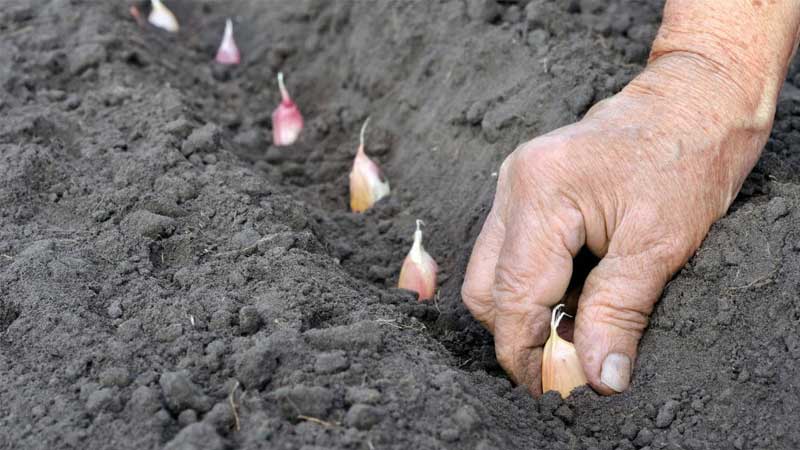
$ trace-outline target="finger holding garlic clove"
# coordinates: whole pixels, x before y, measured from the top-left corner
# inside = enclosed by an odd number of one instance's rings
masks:
[[[281,101],[279,105],[272,114],[273,138],[273,143],[277,146],[287,146],[292,144],[297,141],[304,124],[302,114],[297,106],[290,96],[285,86],[283,73],[279,72],[277,76],[278,83],[281,96]]]
[[[574,345],[559,336],[557,329],[561,321],[567,314],[562,311],[564,305],[560,304],[553,309],[550,324],[550,335],[544,347],[541,372],[542,386],[542,392],[557,391],[564,398],[568,397],[573,389],[588,383]]]
[[[436,262],[424,248],[422,242],[422,234],[420,226],[424,223],[420,220],[417,220],[412,247],[408,254],[405,258],[402,266],[399,278],[398,287],[404,289],[417,292],[419,301],[431,300],[435,296],[438,266]]]
[[[352,212],[362,212],[370,208],[378,201],[390,193],[390,186],[388,181],[383,174],[379,166],[366,155],[365,150],[365,133],[369,119],[368,117],[362,126],[360,134],[360,142],[351,172],[349,176],[350,190],[350,204]]]

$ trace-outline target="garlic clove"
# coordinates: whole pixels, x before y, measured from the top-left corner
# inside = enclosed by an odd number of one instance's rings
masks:
[[[417,227],[414,236],[412,247],[405,259],[402,266],[399,279],[398,286],[400,288],[417,292],[419,301],[431,300],[434,297],[436,289],[436,277],[438,269],[438,265],[435,261],[424,248],[422,244],[421,220],[416,220]]]
[[[278,146],[287,146],[293,144],[298,138],[303,126],[303,118],[298,107],[291,99],[285,86],[282,72],[279,72],[277,77],[282,99],[279,105],[272,114],[273,136],[273,143]]]
[[[177,20],[173,13],[163,4],[161,0],[151,0],[152,8],[147,20],[154,26],[170,32],[175,33],[179,31],[179,25]]]
[[[558,336],[557,329],[560,322],[567,314],[560,310],[565,306],[561,304],[552,310],[550,336],[544,347],[542,363],[542,392],[558,391],[563,398],[568,397],[574,388],[587,384],[587,380],[583,370],[574,345]]]
[[[360,137],[360,142],[351,172],[349,176],[350,188],[350,202],[351,210],[355,212],[362,212],[370,208],[378,201],[390,193],[390,185],[378,165],[367,156],[364,149],[364,135],[369,119],[368,117],[362,126]]]
[[[231,19],[227,19],[226,22],[223,38],[215,58],[215,61],[220,64],[227,65],[236,65],[240,63],[240,52],[235,42],[233,34],[233,25]]]

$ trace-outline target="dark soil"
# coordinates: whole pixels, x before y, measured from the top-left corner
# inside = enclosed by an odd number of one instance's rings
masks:
[[[797,449],[800,445],[797,412],[800,408],[800,227],[800,89],[786,84],[771,141],[729,215],[714,226],[701,250],[667,288],[644,338],[631,392],[603,399],[586,388],[565,402],[552,393],[536,400],[504,378],[494,358],[491,338],[461,305],[459,290],[470,249],[491,202],[499,163],[521,142],[578,119],[592,103],[614,93],[641,69],[659,21],[660,1],[451,0],[447,1],[167,1],[183,24],[176,36],[137,26],[123,1],[5,0],[0,11],[0,449],[460,448],[475,449]],[[361,122],[372,116],[366,144],[393,184],[392,196],[362,216],[347,212],[347,178]],[[443,270],[438,300],[419,305],[409,293],[392,288],[418,218],[424,220],[428,248]],[[308,123],[300,142],[289,149],[271,147],[270,114],[279,101],[274,75],[281,69]],[[222,69],[211,63],[227,15],[233,14],[244,61],[238,68]],[[800,86],[800,75],[793,69],[788,78]]]

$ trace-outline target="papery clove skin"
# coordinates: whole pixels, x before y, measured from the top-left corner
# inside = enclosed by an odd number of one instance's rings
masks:
[[[292,144],[298,139],[299,135],[303,128],[303,118],[299,109],[290,96],[285,86],[282,72],[279,72],[277,77],[281,96],[281,102],[272,114],[273,136],[273,143],[277,146],[287,146]]]
[[[364,135],[369,119],[368,117],[362,126],[360,134],[360,142],[349,177],[350,189],[350,205],[353,212],[363,212],[373,206],[376,202],[390,193],[390,186],[388,181],[384,176],[378,165],[367,156],[365,152]]]
[[[215,61],[220,64],[227,65],[238,65],[241,59],[239,50],[235,42],[233,34],[233,24],[231,19],[227,19],[226,22],[223,38],[215,58]]]
[[[173,33],[177,33],[179,30],[179,24],[174,14],[163,4],[161,0],[151,0],[151,11],[148,17],[148,22],[154,26]]]
[[[399,279],[398,286],[400,288],[413,291],[418,293],[418,300],[423,301],[432,299],[435,294],[437,285],[436,281],[438,266],[436,262],[425,249],[422,244],[421,220],[416,220],[417,227],[414,236],[412,247],[405,259],[402,266]]]
[[[555,391],[559,392],[562,398],[568,397],[573,389],[588,383],[574,345],[560,337],[557,332],[557,328],[566,313],[560,310],[565,306],[561,304],[554,308],[551,316],[550,335],[544,347],[542,361],[542,392]]]

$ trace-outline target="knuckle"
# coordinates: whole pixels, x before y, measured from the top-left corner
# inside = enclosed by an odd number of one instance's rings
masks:
[[[503,264],[498,264],[495,275],[495,282],[493,288],[493,295],[499,304],[512,304],[521,301],[527,294],[529,287],[529,278],[518,270],[507,266]]]
[[[637,336],[646,328],[649,322],[649,314],[653,304],[649,302],[637,302],[631,303],[611,300],[611,296],[602,296],[604,297],[594,299],[590,302],[579,305],[579,315],[583,315],[584,319],[594,324],[599,324],[606,325],[631,334]]]
[[[571,205],[578,196],[579,186],[586,184],[585,171],[577,164],[572,151],[576,144],[575,139],[558,136],[550,136],[539,138],[521,146],[509,157],[509,162],[506,171],[507,183],[518,197],[534,198],[550,205],[558,199],[571,199]]]
[[[466,280],[461,289],[461,295],[463,303],[475,319],[482,323],[488,330],[493,331],[494,305],[493,299],[488,296],[482,294],[483,290],[478,288]]]
[[[691,254],[691,247],[681,237],[676,235],[675,231],[665,230],[657,225],[648,232],[642,232],[627,241],[636,250],[631,250],[621,255],[621,259],[630,260],[642,269],[638,272],[641,278],[647,278],[666,283],[671,275],[681,267]]]
[[[515,163],[514,168],[524,172],[526,174],[534,174],[538,176],[547,176],[556,173],[562,169],[563,159],[561,156],[561,145],[547,146],[535,144],[528,144],[515,151]]]
[[[486,299],[481,299],[476,288],[468,281],[465,281],[461,289],[461,294],[462,300],[466,307],[475,315],[475,312],[480,312],[485,309]]]
[[[517,372],[515,363],[516,353],[515,349],[512,347],[503,345],[501,346],[495,346],[495,356],[498,363],[506,372],[511,377],[514,382],[518,382]]]

